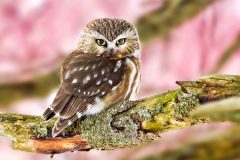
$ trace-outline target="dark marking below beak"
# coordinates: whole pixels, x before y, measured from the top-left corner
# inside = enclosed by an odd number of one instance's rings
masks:
[[[111,48],[110,47],[109,52],[111,55],[114,54],[114,50],[115,49]]]

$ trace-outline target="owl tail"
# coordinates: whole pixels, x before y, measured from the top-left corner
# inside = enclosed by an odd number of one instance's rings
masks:
[[[63,109],[71,100],[72,99],[70,95],[65,94],[62,90],[63,89],[60,89],[57,94],[51,106],[46,109],[42,116],[44,116],[42,117],[46,120],[52,119],[51,118],[56,115],[54,114],[61,112]]]
[[[81,118],[76,115],[73,115],[73,116],[66,119],[60,118],[59,117],[57,121],[56,121],[54,126],[52,130],[52,137],[55,137],[60,133],[66,128],[69,126],[79,118]]]
[[[54,116],[55,116],[55,114],[52,108],[51,109],[50,107],[46,109],[42,116],[46,121],[50,119]]]

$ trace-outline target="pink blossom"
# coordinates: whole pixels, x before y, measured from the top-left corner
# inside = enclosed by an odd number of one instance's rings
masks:
[[[142,92],[141,96],[151,95],[161,91],[167,90],[176,87],[175,82],[177,80],[192,80],[204,75],[210,74],[219,59],[223,54],[234,42],[240,34],[240,1],[236,0],[229,1],[225,0],[221,1],[217,1],[210,6],[200,14],[177,28],[165,38],[159,38],[154,41],[143,49],[143,60],[142,83]],[[240,50],[238,50],[221,71],[221,73],[236,74],[240,74]]]
[[[78,35],[83,27],[91,20],[102,17],[114,17],[123,18],[132,21],[136,19],[139,16],[159,5],[159,4],[154,3],[154,5],[141,5],[145,0],[137,1],[138,0],[130,1],[123,0],[120,4],[110,0],[104,1],[99,0],[97,1],[93,0],[85,1],[76,0],[72,1],[60,0],[53,0],[49,1],[45,0],[38,0],[30,1],[21,0],[17,1],[2,1],[0,7],[0,47],[1,51],[0,56],[0,83],[9,83],[29,80],[38,75],[45,74],[54,69],[59,67],[64,57],[60,54],[69,54],[74,48],[76,44]]]
[[[62,62],[63,58],[73,50],[77,42],[77,38],[80,31],[90,20],[101,17],[114,17],[123,18],[133,22],[139,17],[145,13],[161,5],[162,0],[133,0],[129,1],[125,0],[119,1],[105,0],[90,0],[86,1],[74,0],[70,1],[64,0],[20,0],[16,1],[0,1],[0,83],[12,83],[30,80],[38,75],[47,74],[51,71],[59,67]],[[209,74],[225,51],[229,48],[236,39],[240,32],[240,0],[218,0],[204,10],[198,15],[174,29],[166,38],[159,37],[143,48],[142,60],[143,62],[141,92],[140,96],[148,96],[177,87],[175,80],[189,80],[198,78],[200,76]],[[119,150],[111,152],[105,152],[93,150],[89,152],[78,152],[56,155],[57,159],[114,159],[127,150]],[[26,100],[12,104],[9,110],[13,112],[37,114],[40,115],[49,102],[46,100],[33,99],[31,100]],[[12,150],[9,146],[9,140],[1,137],[0,142],[0,154],[2,159],[50,159],[45,155],[28,153]],[[223,73],[240,74],[240,50],[238,50],[220,72]],[[158,147],[163,151],[169,149],[170,140],[177,135],[172,132],[163,136],[161,143],[164,143]],[[179,137],[179,141],[185,141],[186,133]],[[216,125],[219,130],[228,128],[224,125]],[[189,131],[195,131],[204,130],[204,126],[196,126],[201,129],[191,130]]]

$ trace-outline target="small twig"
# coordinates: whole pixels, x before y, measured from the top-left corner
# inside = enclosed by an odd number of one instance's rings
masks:
[[[237,51],[240,47],[240,34],[233,43],[225,52],[223,55],[218,61],[212,71],[212,73],[216,73],[220,71],[221,68],[222,70],[222,68],[235,53],[237,53]]]

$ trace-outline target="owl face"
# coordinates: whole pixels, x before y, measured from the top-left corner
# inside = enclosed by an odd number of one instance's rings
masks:
[[[88,24],[82,32],[81,34],[79,43],[77,48],[83,52],[88,54],[92,54],[98,56],[108,57],[116,59],[120,59],[125,57],[130,56],[140,57],[140,48],[139,37],[136,30],[133,25],[132,25],[128,22],[124,20],[118,19],[112,19],[106,18],[104,19],[100,19],[94,20]]]

